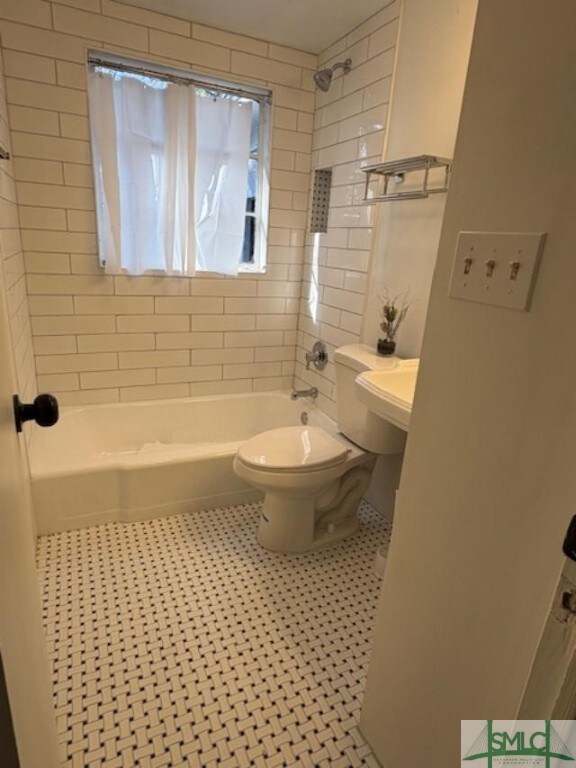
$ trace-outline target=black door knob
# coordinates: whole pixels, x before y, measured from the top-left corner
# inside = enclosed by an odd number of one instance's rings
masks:
[[[572,517],[572,518],[566,533],[563,545],[563,552],[565,556],[574,561],[576,561],[576,515]]]
[[[50,394],[40,394],[34,400],[32,404],[22,404],[17,394],[13,396],[14,413],[17,432],[21,432],[23,423],[30,420],[35,420],[38,425],[44,427],[50,427],[57,423],[59,416],[59,409],[56,397]]]

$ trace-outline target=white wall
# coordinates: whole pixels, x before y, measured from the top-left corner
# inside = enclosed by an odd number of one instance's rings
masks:
[[[453,156],[477,4],[476,0],[404,0],[388,133],[384,159],[391,160],[423,154],[431,154],[449,158]],[[408,293],[411,306],[398,337],[398,355],[419,358],[432,279],[446,199],[444,193],[424,199],[376,205],[377,225],[372,257],[370,287],[364,319],[362,339],[373,346],[381,334],[379,327],[381,308],[380,297],[386,287],[390,294]],[[406,189],[412,182],[408,174],[404,185]]]
[[[363,166],[380,161],[384,144],[395,56],[400,0],[386,3],[380,11],[320,54],[318,66],[324,68],[351,57],[353,70],[345,76],[337,69],[329,91],[316,91],[312,168],[333,168],[333,181],[327,234],[307,235],[300,311],[295,386],[315,386],[320,390],[318,405],[332,417],[336,417],[334,351],[338,346],[359,341],[366,294],[369,278],[368,270],[375,210],[360,203],[365,177],[361,170]],[[327,344],[330,362],[324,371],[304,370],[305,353],[319,338]]]
[[[572,1],[481,0],[455,156],[455,171],[448,199],[433,284],[412,423],[407,447],[394,529],[378,616],[361,726],[386,768],[420,765],[436,768],[459,764],[459,719],[515,718],[563,563],[561,545],[565,529],[576,506],[576,476],[574,472],[574,437],[576,433],[576,349],[570,336],[576,322],[576,265],[575,172],[576,101],[572,97],[576,71],[573,49],[576,9]],[[457,233],[468,229],[486,231],[546,231],[548,238],[530,314],[449,299],[448,285]]]
[[[389,160],[421,154],[453,155],[471,43],[477,0],[404,0],[399,35],[384,159]],[[440,194],[427,199],[379,204],[369,209],[376,218],[363,319],[362,340],[374,347],[380,335],[381,297],[386,287],[391,295],[408,292],[411,306],[398,338],[398,354],[403,357],[419,357],[445,202],[445,194]],[[394,497],[401,469],[401,457],[380,457],[366,498],[391,520],[394,516]],[[412,182],[406,177],[405,187]]]
[[[282,388],[292,385],[307,208],[314,101],[312,74],[318,61],[314,55],[106,0],[8,0],[0,3],[0,17],[16,181],[39,387],[54,391],[63,404],[158,398]],[[86,57],[88,46],[274,89],[270,223],[267,274],[246,275],[233,279],[204,275],[189,279],[106,277],[98,265],[86,93]]]
[[[14,166],[12,160],[0,160],[0,267],[3,271],[3,287],[9,319],[17,381],[20,396],[23,402],[28,401],[36,395],[36,379],[29,310],[26,288],[25,269],[16,196],[16,187],[14,179]],[[12,145],[8,121],[3,60],[0,49],[0,142],[5,149],[12,151]]]

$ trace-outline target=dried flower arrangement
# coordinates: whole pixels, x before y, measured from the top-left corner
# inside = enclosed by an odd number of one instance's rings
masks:
[[[409,308],[406,294],[398,294],[392,298],[386,289],[384,295],[380,297],[382,304],[382,320],[379,326],[386,336],[382,339],[379,338],[377,348],[379,353],[389,355],[394,353],[396,346],[396,336],[399,328],[405,318]]]

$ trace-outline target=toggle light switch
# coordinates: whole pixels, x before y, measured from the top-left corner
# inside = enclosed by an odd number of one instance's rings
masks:
[[[449,295],[453,298],[498,306],[520,311],[528,311],[533,292],[538,268],[546,237],[545,233],[459,232],[449,291]],[[485,267],[475,268],[471,267],[476,261]]]

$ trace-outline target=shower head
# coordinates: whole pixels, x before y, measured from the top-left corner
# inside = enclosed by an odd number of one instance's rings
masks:
[[[331,83],[332,75],[332,69],[325,69],[314,73],[313,78],[318,88],[324,92],[328,91]]]
[[[350,58],[343,62],[339,62],[335,64],[330,68],[317,71],[313,76],[314,81],[318,88],[324,92],[328,91],[330,87],[333,74],[336,69],[340,68],[344,70],[344,75],[350,72],[352,63]]]

